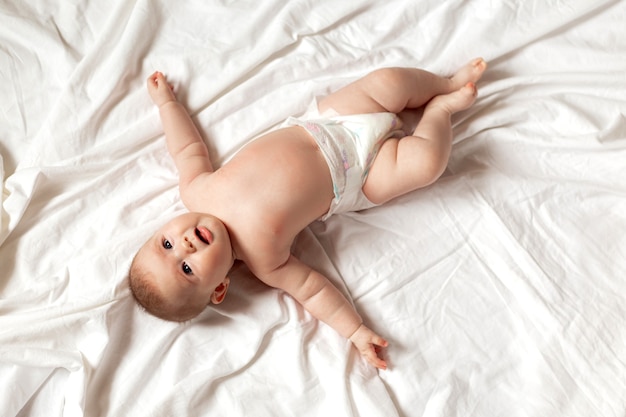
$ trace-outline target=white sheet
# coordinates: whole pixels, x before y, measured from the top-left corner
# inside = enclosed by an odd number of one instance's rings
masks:
[[[623,416],[626,412],[626,74],[626,3],[616,0],[551,2],[421,1],[204,1],[20,2],[0,1],[0,169],[3,180],[0,240],[0,404],[3,416],[188,416],[209,415],[242,416],[491,416],[498,415]],[[144,79],[157,68],[167,74],[203,132],[218,166],[252,138],[305,108],[310,101],[380,66],[418,66],[447,75],[476,55],[490,61],[475,107],[454,117],[455,142],[447,173],[436,184],[373,210],[333,217],[326,223],[315,223],[301,234],[293,251],[326,274],[349,295],[369,325],[391,340],[385,354],[391,369],[379,373],[366,366],[346,341],[312,318],[288,296],[258,284],[244,268],[234,272],[232,293],[225,303],[184,326],[165,323],[145,315],[134,304],[127,289],[127,269],[135,251],[157,226],[184,209],[178,198],[176,171],[166,152],[158,116],[145,90]]]

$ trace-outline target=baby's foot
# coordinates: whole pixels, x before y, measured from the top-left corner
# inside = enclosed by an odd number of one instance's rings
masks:
[[[464,86],[469,82],[476,83],[481,77],[487,67],[487,63],[481,58],[475,58],[463,67],[454,75],[450,79],[452,82],[454,90],[457,90]]]
[[[442,109],[450,114],[453,114],[471,107],[475,102],[477,95],[477,89],[474,82],[468,82],[466,85],[454,92],[448,94],[437,96],[428,103],[426,110],[438,108]]]

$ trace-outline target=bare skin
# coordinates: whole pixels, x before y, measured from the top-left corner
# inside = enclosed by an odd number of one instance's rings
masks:
[[[352,342],[367,361],[377,368],[386,369],[387,365],[377,354],[377,348],[387,346],[387,341],[368,328],[348,301],[327,278],[292,255],[290,249],[297,234],[327,212],[334,195],[329,168],[314,139],[302,128],[297,126],[276,130],[246,145],[226,164],[215,171],[206,147],[198,131],[162,74],[156,71],[147,81],[150,96],[159,108],[168,147],[178,169],[181,199],[191,213],[173,220],[157,232],[141,250],[143,262],[169,274],[161,274],[155,280],[161,292],[188,302],[222,302],[230,281],[226,276],[235,259],[245,262],[253,274],[266,284],[286,291],[305,307],[313,316],[329,325]],[[388,139],[381,147],[363,187],[364,194],[374,203],[382,203],[432,183],[441,175],[447,164],[452,140],[451,115],[468,108],[474,103],[477,93],[475,85],[487,66],[483,59],[474,59],[449,79],[422,70],[410,68],[390,68],[375,71],[321,100],[318,105],[321,112],[331,108],[340,114],[387,112],[395,113],[425,106],[423,115],[413,134],[400,139]]]

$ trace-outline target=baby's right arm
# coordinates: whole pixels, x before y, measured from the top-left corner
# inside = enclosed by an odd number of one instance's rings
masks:
[[[163,127],[165,133],[168,150],[172,157],[179,173],[179,180],[181,192],[200,174],[213,172],[213,167],[210,160],[208,150],[201,136],[186,110],[177,100],[172,88],[168,83],[164,75],[157,71],[148,78],[147,87],[153,102],[158,106]]]

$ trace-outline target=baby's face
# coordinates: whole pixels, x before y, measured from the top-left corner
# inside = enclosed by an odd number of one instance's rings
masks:
[[[154,283],[159,289],[161,293],[173,299],[187,299],[189,294],[193,294],[195,299],[203,299],[208,302],[216,287],[223,283],[227,274],[234,262],[233,252],[228,232],[222,222],[216,217],[201,213],[187,213],[175,218],[163,226],[149,239],[141,250],[142,264],[154,272]]]

